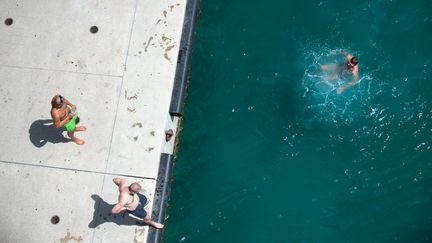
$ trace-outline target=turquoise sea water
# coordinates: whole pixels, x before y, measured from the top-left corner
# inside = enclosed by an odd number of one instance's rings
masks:
[[[356,1],[252,1],[202,0],[201,14],[197,25],[190,79],[178,154],[175,166],[164,242],[328,242],[432,242],[432,0]],[[318,66],[338,59],[332,53],[338,50],[348,51],[359,57],[360,83],[340,95],[335,90],[344,80],[326,80]]]

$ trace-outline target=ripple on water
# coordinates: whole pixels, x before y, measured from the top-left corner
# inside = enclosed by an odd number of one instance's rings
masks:
[[[306,68],[302,80],[302,104],[305,108],[301,121],[307,128],[312,126],[316,123],[322,125],[336,125],[339,123],[350,124],[371,110],[371,84],[373,80],[372,75],[367,73],[361,74],[357,84],[341,94],[337,94],[337,89],[342,85],[351,82],[352,76],[341,74],[337,71],[325,71],[321,70],[321,66],[327,64],[334,65],[338,65],[344,61],[344,57],[336,54],[339,50],[334,50],[326,49],[318,52],[311,51],[305,55]]]

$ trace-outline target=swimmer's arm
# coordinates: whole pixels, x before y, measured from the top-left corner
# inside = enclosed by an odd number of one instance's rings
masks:
[[[358,69],[356,65],[354,72],[353,70],[353,78],[351,82],[347,84],[341,86],[337,89],[337,93],[339,94],[346,90],[346,89],[351,87],[352,86],[353,86],[358,83]]]
[[[347,85],[350,85],[351,86],[356,84],[358,81],[358,65],[356,65],[355,67],[354,65],[353,73],[352,71],[353,77],[352,81]]]
[[[344,90],[350,87],[355,85],[357,83],[358,79],[358,77],[356,76],[354,76],[352,81],[349,83],[341,87],[343,87],[343,91]]]
[[[355,84],[356,83],[358,82],[358,66],[357,64],[354,68],[353,73],[353,79],[351,83]]]

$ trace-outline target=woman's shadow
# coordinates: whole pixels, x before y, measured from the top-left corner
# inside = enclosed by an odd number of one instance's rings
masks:
[[[53,143],[66,143],[72,141],[71,139],[67,138],[62,135],[63,131],[66,131],[62,128],[55,128],[51,119],[40,119],[42,120],[37,120],[32,123],[29,129],[29,138],[33,145],[39,148],[43,146],[48,142]]]
[[[134,225],[143,226],[137,220],[129,216],[129,213],[125,212],[118,214],[112,214],[111,210],[115,206],[110,204],[109,204],[103,200],[100,196],[94,194],[90,197],[94,200],[94,209],[93,220],[89,223],[88,228],[95,228],[100,225],[107,222],[111,222],[120,225]]]

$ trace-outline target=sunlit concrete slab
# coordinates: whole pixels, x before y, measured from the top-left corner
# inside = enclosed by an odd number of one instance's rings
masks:
[[[112,148],[123,148],[121,149],[112,149],[109,158],[107,172],[115,172],[151,178],[156,178],[157,174],[161,149],[164,142],[164,135],[174,79],[175,71],[186,1],[138,1],[135,22],[132,33],[126,70],[124,76],[121,95],[113,137]]]
[[[3,242],[61,242],[61,238],[74,237],[88,242],[93,235],[93,229],[88,227],[89,223],[93,220],[94,201],[91,197],[92,194],[98,194],[101,190],[104,175],[94,174],[21,165],[15,165],[0,163],[0,169],[1,173],[0,182],[3,186],[0,201],[2,208],[0,212],[0,229]],[[59,220],[57,224],[52,224],[51,220],[54,216],[58,216]]]
[[[0,65],[62,70],[77,72],[121,76],[125,67],[125,59],[129,43],[131,28],[134,18],[136,1],[132,0],[115,1],[105,0],[85,0],[63,1],[41,0],[36,1],[2,0],[0,6],[0,15],[2,23],[6,18],[10,18],[14,21],[10,26],[0,25]],[[96,26],[99,30],[94,34],[89,31],[92,26]]]
[[[137,240],[141,242],[147,237],[148,226],[137,225],[136,220],[127,213],[114,215],[110,212],[113,206],[117,202],[118,190],[112,180],[114,176],[100,174],[89,172],[79,172],[71,170],[57,169],[17,164],[0,163],[0,183],[4,185],[0,199],[2,207],[0,214],[0,232],[3,242],[68,242],[67,239],[78,242],[133,242]],[[142,185],[146,195],[151,194],[154,190],[155,180],[137,180],[133,178],[123,177],[131,182],[138,182]],[[56,220],[54,216],[58,216],[58,223]]]
[[[54,71],[0,67],[0,100],[2,104],[2,114],[0,118],[0,123],[4,127],[0,141],[0,161],[7,161],[51,166],[104,172],[105,171],[114,123],[119,91],[122,79],[114,77],[89,75]],[[86,141],[85,146],[78,146],[65,137],[66,133],[60,129],[56,129],[52,125],[50,114],[51,104],[51,97],[57,93],[61,94],[77,106],[82,125],[87,126],[88,131],[75,134]]]
[[[149,209],[161,223],[165,214],[160,214],[163,200],[158,196],[167,190],[168,177],[160,176],[167,168],[160,170],[161,152],[171,156],[176,139],[165,142],[165,131],[168,127],[176,133],[178,119],[173,119],[169,113],[186,5],[187,0],[167,0],[161,1],[139,0],[91,0],[57,1],[5,0],[0,2],[0,102],[2,106],[0,121],[3,127],[0,142],[0,183],[6,185],[0,196],[0,204],[5,207],[0,214],[0,235],[5,237],[0,242],[147,242],[147,235],[155,242],[161,237],[151,237],[157,230],[151,230],[146,226],[136,225],[136,221],[127,214],[113,215],[109,212],[117,200],[118,191],[111,179],[117,176],[140,182],[143,186],[149,199]],[[87,142],[81,147],[69,141],[64,130],[53,128],[50,113],[50,100],[54,94],[61,94],[77,106],[81,124],[87,126],[87,131],[75,134]],[[61,219],[56,225],[50,222],[55,214]],[[92,26],[98,27],[94,34],[89,31]]]

